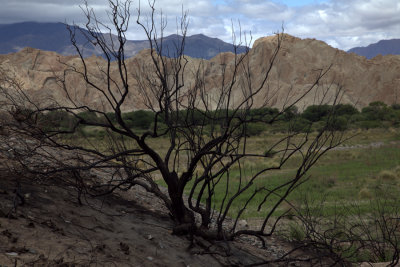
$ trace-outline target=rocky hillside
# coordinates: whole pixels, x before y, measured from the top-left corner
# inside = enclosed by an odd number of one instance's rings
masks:
[[[400,39],[392,39],[390,40],[382,40],[376,43],[368,45],[369,46],[363,47],[356,47],[349,50],[347,51],[350,53],[355,53],[359,55],[364,56],[368,59],[372,59],[374,57],[378,55],[400,55]]]
[[[342,103],[349,103],[362,107],[373,101],[383,101],[389,104],[397,103],[400,84],[400,56],[378,56],[371,60],[333,48],[321,41],[313,39],[300,39],[289,35],[285,35],[282,48],[268,79],[262,90],[262,96],[256,98],[255,106],[260,106],[264,104],[280,108],[300,95],[315,82],[316,75],[322,70],[330,69],[315,91],[298,104],[300,108],[320,101],[323,96],[328,103],[337,88],[343,88],[344,92]],[[105,103],[99,92],[88,86],[78,74],[65,70],[72,67],[82,70],[80,59],[75,56],[63,56],[53,52],[47,52],[30,48],[25,48],[19,52],[6,55],[0,55],[0,66],[21,81],[24,90],[41,104],[46,104],[60,102],[64,104],[69,102],[66,99],[66,92],[60,87],[59,78],[66,81],[68,95],[79,103],[106,110],[111,109]],[[187,87],[194,83],[194,73],[201,66],[205,81],[205,88],[212,100],[219,94],[222,77],[222,66],[227,66],[227,77],[231,76],[230,70],[235,56],[231,53],[223,53],[209,60],[188,58],[185,83]],[[270,58],[276,46],[277,40],[276,36],[262,38],[256,41],[249,53],[248,62],[251,73],[253,89],[261,84],[263,76],[268,68]],[[122,108],[126,111],[145,108],[143,96],[138,89],[138,71],[151,64],[148,50],[144,50],[134,57],[127,59],[128,74],[131,91],[126,102]],[[93,56],[87,59],[87,65],[94,83],[104,88],[104,81],[98,66],[105,66],[105,60],[100,57]],[[247,83],[245,72],[239,69],[235,91],[234,101],[238,101],[243,98],[243,89]],[[117,75],[116,63],[111,66],[111,75]],[[330,87],[329,94],[323,93]]]

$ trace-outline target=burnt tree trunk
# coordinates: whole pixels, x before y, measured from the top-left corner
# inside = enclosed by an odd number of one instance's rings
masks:
[[[182,186],[177,174],[175,171],[169,173],[168,181],[168,191],[171,201],[171,206],[170,210],[173,220],[179,225],[194,225],[195,222],[193,212],[187,208],[183,200],[184,186]]]

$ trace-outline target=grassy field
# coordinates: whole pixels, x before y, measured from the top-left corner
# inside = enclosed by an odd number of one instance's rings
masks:
[[[397,219],[400,215],[400,128],[378,128],[367,130],[351,130],[345,134],[352,137],[339,146],[329,151],[310,169],[306,176],[306,181],[297,187],[273,213],[267,228],[282,214],[289,215],[282,220],[277,229],[278,235],[289,240],[304,241],[307,233],[307,224],[302,224],[300,217],[307,216],[307,223],[315,223],[326,242],[339,241],[334,250],[352,262],[371,262],[390,261],[394,253],[387,246],[398,246],[397,234],[398,230]],[[249,189],[243,193],[232,202],[227,216],[234,218],[241,212],[240,218],[245,219],[252,228],[258,228],[279,199],[278,195],[270,195],[265,204],[263,200],[267,191],[257,195],[249,202],[246,209],[242,212],[243,206],[258,188],[273,189],[293,178],[301,161],[301,157],[299,153],[291,157],[281,169],[266,172],[256,179]],[[225,174],[214,188],[212,208],[217,211],[224,211],[228,201],[245,183],[251,176],[268,166],[273,166],[279,163],[280,155],[277,153],[268,157],[251,158],[243,161],[240,168],[234,165],[229,173],[229,180]],[[263,154],[273,144],[284,137],[285,133],[265,132],[258,136],[248,138],[247,149],[255,153]],[[376,255],[377,250],[366,247],[357,252],[359,244],[340,243],[350,232],[349,228],[356,229],[359,238],[369,238],[371,233],[374,245],[382,244],[383,254]],[[169,145],[168,138],[149,140],[150,145],[157,148],[160,155],[165,155]],[[86,140],[80,139],[86,146],[90,143],[103,150],[107,150],[106,140],[93,135]],[[160,175],[154,177],[160,185],[166,186]],[[184,192],[189,195],[193,179]],[[125,143],[130,148],[135,145],[131,140]],[[286,187],[282,187],[276,194],[282,194]],[[394,231],[389,236],[386,231]],[[346,233],[341,236],[334,233]],[[260,203],[264,203],[259,210]],[[203,169],[197,168],[200,173]],[[94,131],[97,129],[84,129]]]
[[[310,203],[318,205],[324,201],[324,215],[329,216],[336,212],[338,206],[357,206],[362,213],[368,213],[374,204],[374,199],[386,195],[399,195],[400,191],[400,129],[374,129],[350,133],[356,135],[351,139],[347,141],[340,147],[327,153],[320,160],[308,173],[308,180],[297,188],[288,198],[291,204],[301,207],[305,199]],[[254,188],[266,187],[271,188],[278,186],[294,176],[300,157],[295,157],[286,163],[282,170],[268,172],[255,182]],[[241,218],[262,218],[268,213],[272,204],[279,198],[272,196],[259,212],[258,205],[263,200],[263,195],[255,197],[244,212]],[[262,159],[245,162],[242,168],[243,178],[248,174],[255,173],[267,165],[277,164],[278,156],[268,160]],[[249,150],[262,152],[266,144],[271,143],[282,137],[281,134],[267,135],[249,138]],[[244,202],[255,190],[247,191],[232,204],[230,215],[235,216],[242,206]],[[239,171],[234,169],[230,175],[228,196],[232,196],[239,186]],[[224,199],[226,187],[226,183],[223,179],[216,188],[215,200],[218,206]],[[281,214],[291,206],[287,203],[283,203],[274,214],[276,216]]]
[[[300,207],[305,199],[316,204],[324,202],[324,213],[328,216],[333,214],[338,206],[357,205],[359,210],[366,213],[370,210],[375,198],[384,195],[400,195],[400,129],[392,128],[387,129],[380,128],[376,129],[351,131],[348,135],[354,136],[338,148],[330,151],[320,159],[316,165],[308,172],[308,181],[298,187],[288,198],[291,204]],[[255,188],[265,187],[273,188],[292,178],[300,160],[299,156],[295,156],[286,163],[282,170],[267,172],[254,183],[253,188],[247,191],[232,203],[229,215],[235,216],[249,196],[253,193]],[[248,151],[264,153],[269,144],[273,144],[285,135],[281,133],[266,133],[259,136],[255,136],[248,139]],[[244,180],[266,166],[271,166],[279,162],[279,155],[267,159],[263,158],[244,161],[241,169]],[[263,194],[254,198],[242,215],[242,218],[262,218],[268,213],[272,204],[278,199],[273,195],[261,209],[257,211],[258,204],[263,200]],[[228,196],[232,196],[240,185],[239,178],[239,169],[234,167],[230,173],[229,188]],[[216,194],[214,198],[217,210],[224,199],[227,186],[226,179],[222,179],[215,189]],[[157,148],[161,155],[165,153],[169,144],[167,139],[149,141],[151,145]],[[287,203],[283,203],[274,214],[276,216],[282,213],[291,206]],[[98,137],[91,137],[87,140],[99,147]],[[86,131],[96,131],[95,127]],[[164,184],[161,179],[159,184]],[[189,193],[189,187],[185,193]]]

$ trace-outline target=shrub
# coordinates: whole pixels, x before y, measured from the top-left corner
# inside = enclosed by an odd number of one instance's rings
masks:
[[[364,114],[365,119],[370,121],[381,120],[391,120],[392,117],[393,119],[393,110],[390,108],[384,103],[379,101],[375,101],[370,103],[369,106],[363,108],[362,111],[363,116]]]
[[[371,199],[373,195],[372,194],[369,189],[365,188],[363,188],[359,191],[358,196],[358,198],[361,199]]]
[[[348,129],[348,119],[347,119],[343,116],[337,116],[339,117],[334,117],[329,121],[327,123],[328,130],[340,131],[344,131],[344,130]]]
[[[281,116],[283,120],[288,121],[292,120],[294,118],[298,115],[298,108],[295,106],[291,106],[290,108],[286,108],[284,111],[282,116]]]
[[[395,181],[397,178],[398,177],[395,172],[387,170],[383,170],[385,171],[381,171],[378,176],[381,179],[387,181]]]
[[[107,118],[113,123],[116,123],[116,118],[115,113],[111,112],[107,112],[109,113],[106,113]]]
[[[295,132],[310,132],[311,130],[312,123],[308,120],[301,117],[298,117],[290,122],[289,125],[289,130]]]
[[[391,107],[393,110],[400,110],[400,104],[394,103],[396,104],[392,104]]]
[[[246,135],[249,136],[254,136],[259,135],[267,129],[267,127],[265,123],[262,123],[258,122],[256,123],[248,123],[246,129]]]
[[[320,121],[331,112],[331,106],[327,105],[309,105],[304,111],[301,116],[305,119],[309,121],[314,122]]]
[[[300,225],[296,223],[290,223],[289,226],[289,237],[288,235],[289,240],[293,241],[297,241],[299,242],[304,240],[306,236],[306,234]]]
[[[334,111],[337,116],[345,116],[343,115],[352,116],[360,113],[359,112],[353,105],[349,104],[339,104],[335,106]]]
[[[61,129],[70,129],[77,121],[77,119],[72,115],[67,112],[61,110],[57,110],[55,111],[51,111],[44,114],[41,114],[39,120],[41,124],[45,126],[48,130]]]
[[[130,112],[123,114],[123,118],[126,122],[128,126],[128,127],[135,128],[144,129],[148,129],[153,122],[154,120],[154,113],[150,111],[141,110]]]

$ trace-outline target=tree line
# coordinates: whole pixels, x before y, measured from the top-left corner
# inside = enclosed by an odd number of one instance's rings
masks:
[[[281,112],[276,108],[254,108],[250,110],[242,110],[234,114],[234,110],[205,111],[200,109],[189,109],[172,112],[170,116],[175,120],[177,125],[190,127],[194,126],[205,127],[205,131],[211,127],[223,127],[226,117],[226,113],[238,120],[245,120],[246,128],[244,134],[248,136],[256,136],[266,131],[279,132],[285,132],[289,127],[291,131],[302,132],[320,131],[326,124],[328,120],[332,120],[327,123],[331,129],[341,131],[352,129],[363,129],[396,127],[400,127],[400,104],[388,105],[378,100],[359,110],[351,104],[323,105],[310,105],[301,112],[294,106]],[[90,112],[81,112],[77,114],[72,114],[66,111],[57,110],[47,112],[40,115],[39,121],[46,124],[48,130],[58,130],[62,129],[67,130],[82,121],[96,121],[100,123],[108,119],[113,123],[118,123],[114,113],[106,113],[107,118],[98,116],[94,113]],[[121,114],[128,127],[144,131],[154,128],[156,112],[148,110],[138,110]],[[165,122],[162,117],[158,117],[158,128],[161,129],[165,128]],[[269,125],[268,122],[273,120],[281,122]],[[102,136],[101,131],[93,134]],[[82,122],[81,131],[86,126]],[[333,112],[336,116],[330,116]]]

